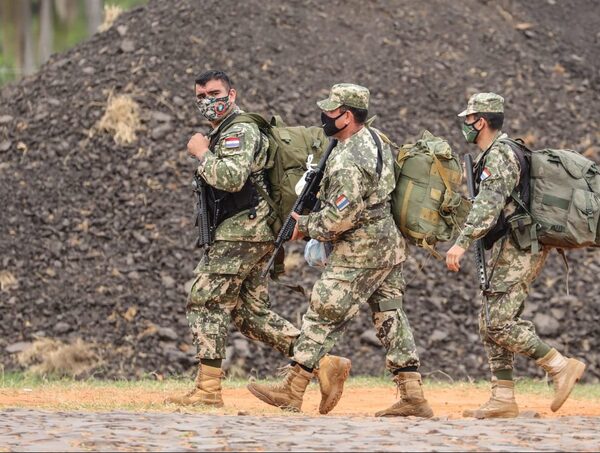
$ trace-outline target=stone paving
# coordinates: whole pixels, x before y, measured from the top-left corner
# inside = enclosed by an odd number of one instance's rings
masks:
[[[0,451],[261,451],[558,451],[596,451],[600,449],[600,418],[588,417],[564,417],[557,419],[546,419],[524,416],[511,420],[483,420],[434,418],[429,420],[361,417],[309,417],[301,415],[271,416],[185,414],[181,413],[85,412],[55,412],[25,409],[5,409],[0,412]]]

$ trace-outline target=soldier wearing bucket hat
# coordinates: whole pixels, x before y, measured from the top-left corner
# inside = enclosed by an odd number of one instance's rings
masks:
[[[477,193],[461,234],[447,253],[446,262],[449,269],[456,272],[460,269],[460,260],[473,241],[482,239],[486,248],[492,248],[492,258],[488,265],[489,273],[489,288],[482,294],[489,313],[489,320],[485,317],[482,308],[479,318],[479,328],[492,374],[492,394],[490,400],[477,409],[464,411],[464,416],[480,418],[517,417],[518,409],[514,395],[513,369],[515,352],[533,359],[553,378],[555,386],[555,397],[551,405],[553,411],[557,411],[568,397],[574,385],[584,372],[585,364],[575,359],[567,358],[538,338],[534,324],[520,318],[531,285],[541,270],[549,252],[550,247],[544,247],[535,255],[530,248],[516,242],[509,230],[509,222],[512,216],[525,213],[510,196],[515,190],[523,197],[523,182],[528,181],[529,166],[525,160],[521,162],[506,140],[508,136],[501,131],[504,118],[504,98],[494,93],[478,93],[470,97],[466,109],[457,115],[463,119],[462,132],[467,142],[476,144],[481,151],[474,162],[473,175]]]
[[[321,110],[321,119],[325,133],[339,140],[328,160],[319,194],[322,207],[320,211],[297,217],[297,230],[292,238],[304,236],[331,243],[332,249],[323,272],[313,288],[309,309],[304,316],[300,335],[294,344],[293,360],[283,381],[272,385],[251,384],[247,387],[253,394],[266,403],[283,408],[300,410],[304,393],[319,359],[333,348],[342,335],[344,328],[359,311],[361,305],[368,303],[372,311],[372,317],[378,337],[386,349],[386,364],[400,390],[401,399],[389,408],[378,412],[376,416],[408,416],[431,417],[433,413],[423,395],[420,375],[417,370],[420,364],[410,326],[402,307],[404,288],[402,264],[405,259],[405,243],[391,215],[390,195],[395,186],[394,165],[391,150],[378,131],[366,125],[369,102],[369,89],[358,85],[343,83],[333,85],[327,98],[316,103]]]

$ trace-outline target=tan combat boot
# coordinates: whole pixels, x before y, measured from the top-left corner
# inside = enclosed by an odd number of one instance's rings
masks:
[[[319,368],[315,370],[315,374],[319,382],[321,394],[321,399],[319,407],[320,414],[327,414],[336,406],[342,396],[344,384],[349,375],[351,367],[351,361],[346,358],[330,355],[325,355],[319,362]]]
[[[477,409],[463,411],[463,417],[472,417],[480,419],[493,418],[513,418],[518,416],[519,412],[514,395],[514,382],[511,380],[494,380],[492,382],[492,394],[489,400]]]
[[[400,372],[394,378],[395,383],[397,384],[400,395],[400,400],[385,410],[380,411],[375,414],[376,417],[389,416],[414,416],[428,418],[433,417],[433,411],[424,397],[422,386],[421,375],[417,372]]]
[[[560,408],[569,396],[576,382],[580,379],[584,372],[586,365],[582,362],[576,359],[571,358],[567,358],[560,354],[557,350],[553,348],[542,358],[535,362],[544,369],[553,379],[555,390],[555,396],[551,404],[551,409],[554,413]]]
[[[300,412],[304,393],[314,373],[305,371],[297,364],[293,366],[289,365],[285,367],[286,373],[283,382],[269,385],[265,385],[254,383],[248,384],[247,388],[252,394],[265,403],[290,411]]]
[[[196,385],[194,389],[185,395],[177,397],[169,397],[165,399],[165,403],[170,403],[182,405],[208,405],[218,407],[224,406],[221,393],[221,385],[222,373],[221,368],[217,368],[204,365],[199,365],[198,373],[195,382]]]

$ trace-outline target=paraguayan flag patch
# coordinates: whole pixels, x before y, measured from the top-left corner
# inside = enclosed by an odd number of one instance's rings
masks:
[[[480,179],[482,181],[486,180],[487,178],[491,176],[491,173],[487,167],[486,166],[482,172]]]
[[[341,211],[345,209],[349,204],[349,200],[347,199],[345,195],[341,194],[343,195],[339,195],[335,203],[338,210]]]
[[[231,149],[240,147],[240,139],[237,137],[229,137],[224,139],[224,147],[227,149]]]

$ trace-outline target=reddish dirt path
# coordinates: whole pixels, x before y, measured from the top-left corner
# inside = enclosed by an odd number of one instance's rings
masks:
[[[132,405],[153,405],[150,410],[162,410],[161,403],[169,393],[162,391],[141,391],[137,389],[55,389],[40,388],[31,390],[15,389],[0,389],[0,408],[13,407],[21,407],[65,410],[71,408],[86,410],[82,405],[87,403],[92,410],[105,410],[126,409]],[[388,387],[351,387],[345,389],[344,395],[338,405],[331,413],[332,415],[369,416],[393,403],[396,399],[395,389]],[[489,391],[468,386],[463,388],[445,389],[426,389],[426,396],[437,417],[460,418],[463,409],[475,407],[486,401],[489,395]],[[569,399],[557,413],[552,413],[549,408],[552,397],[550,391],[546,395],[520,394],[517,389],[517,402],[522,413],[538,412],[542,417],[585,416],[600,416],[600,400]],[[235,414],[242,412],[251,415],[281,415],[281,411],[259,401],[244,388],[225,388],[223,392],[225,407],[216,411],[225,414]],[[303,411],[306,415],[318,416],[319,392],[317,385],[311,385],[304,398]],[[173,405],[163,406],[166,413],[177,409]]]

